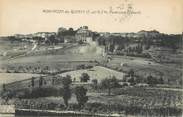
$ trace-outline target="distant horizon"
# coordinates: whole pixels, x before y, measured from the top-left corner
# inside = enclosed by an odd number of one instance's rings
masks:
[[[89,28],[91,27],[88,27],[90,31],[91,30],[92,32],[105,33],[137,33],[141,31],[157,31],[162,34],[170,34],[168,35],[175,34],[182,34],[183,32],[177,33],[179,32],[175,33],[170,33],[162,32],[158,30],[154,29],[148,30],[143,29],[141,30],[132,32],[130,31],[118,32],[120,31],[116,32],[103,31],[99,31],[93,30]],[[59,27],[54,31],[40,31],[42,30],[33,32],[25,33],[16,33],[8,35],[0,35],[0,37],[13,36],[17,34],[23,35],[27,35],[41,32],[51,32],[49,33],[53,32],[57,33],[58,29],[61,28],[66,28],[68,30],[70,28],[74,28],[72,29],[76,31],[76,30],[80,28],[78,27],[79,28],[67,27]],[[81,25],[84,26],[88,26],[86,25]]]

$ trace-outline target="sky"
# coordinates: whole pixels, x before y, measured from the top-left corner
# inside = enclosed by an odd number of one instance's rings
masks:
[[[183,33],[183,0],[0,0],[0,36],[5,36],[17,34],[28,34],[38,32],[56,32],[59,27],[63,27],[67,28],[72,27],[75,29],[85,25],[89,27],[90,30],[101,32],[137,32],[141,30],[157,30],[163,33],[174,34]],[[131,15],[119,14],[91,14],[92,11],[99,10],[104,10],[109,11],[111,7],[114,11],[120,11],[116,8],[122,5],[125,11],[129,4],[133,7],[133,11],[139,12],[136,14]],[[86,14],[56,13],[54,12],[50,13],[46,13],[42,10],[69,10],[67,11],[76,10],[81,10],[90,11],[90,13]]]

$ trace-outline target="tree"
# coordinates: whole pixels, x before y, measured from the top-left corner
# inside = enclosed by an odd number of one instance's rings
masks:
[[[97,88],[98,80],[97,79],[94,79],[92,80],[93,86],[96,90]]]
[[[55,83],[55,77],[52,77],[52,85],[56,84]]]
[[[6,90],[6,85],[4,84],[2,85],[3,89],[3,92],[7,91]]]
[[[162,77],[160,77],[160,79],[158,81],[159,84],[164,84],[164,81]]]
[[[40,77],[39,80],[39,87],[42,87],[43,83],[43,77]]]
[[[111,77],[113,78],[107,78],[101,81],[101,87],[103,88],[107,88],[108,90],[108,95],[111,95],[111,89],[114,88],[118,87],[119,85],[117,80],[115,76]]]
[[[181,85],[181,87],[183,83],[182,78],[179,80],[179,85]]]
[[[35,84],[34,83],[35,78],[33,77],[32,77],[31,81],[31,85],[33,88]]]
[[[114,52],[115,45],[114,44],[110,44],[109,46],[109,50],[110,52]]]
[[[67,29],[71,32],[75,30],[72,28]]]
[[[134,71],[135,70],[131,69],[130,70],[128,73],[128,74],[130,78],[129,80],[128,78],[128,82],[130,82],[133,86],[135,84]]]
[[[78,104],[81,109],[88,100],[88,96],[86,96],[87,92],[87,88],[86,90],[83,86],[77,86],[75,89],[75,93]]]
[[[151,86],[155,86],[153,85],[157,84],[157,79],[156,78],[151,76],[150,74],[147,78],[147,83]]]
[[[80,81],[83,82],[88,82],[86,81],[90,80],[90,76],[86,73],[82,73],[81,78],[80,76]]]
[[[137,48],[136,46],[136,52],[140,54],[141,54],[143,50],[142,45],[143,44],[138,44]]]
[[[135,83],[142,83],[143,82],[143,78],[139,77],[141,76],[136,76],[134,84]]]
[[[133,69],[130,69],[128,73],[128,74],[130,77],[134,77],[134,73],[135,74]]]
[[[63,97],[65,106],[68,107],[68,101],[71,97],[71,93],[70,84],[72,83],[71,76],[67,75],[65,78],[64,76],[62,80],[63,88]]]
[[[58,42],[58,40],[57,40],[55,35],[52,35],[48,37],[48,44],[57,44]]]
[[[130,77],[128,80],[128,82],[132,85],[136,84],[135,83],[135,81],[134,77]]]

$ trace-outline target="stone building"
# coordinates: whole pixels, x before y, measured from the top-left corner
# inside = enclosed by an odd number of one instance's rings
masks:
[[[92,31],[88,29],[88,26],[82,26],[84,27],[80,27],[77,31],[75,36],[77,41],[77,42],[90,43],[93,41],[93,35]]]

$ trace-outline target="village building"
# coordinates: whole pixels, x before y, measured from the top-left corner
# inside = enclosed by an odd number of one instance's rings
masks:
[[[70,35],[72,36],[67,35],[69,36],[64,36],[64,43],[75,43],[76,42],[75,37],[75,36]]]
[[[54,32],[38,32],[33,34],[34,37],[38,37],[45,38],[45,39],[51,36],[52,36],[57,34]]]
[[[84,27],[80,27],[76,33],[75,37],[76,37],[77,42],[90,43],[93,41],[93,35],[92,31],[88,29],[88,26],[82,26]]]

